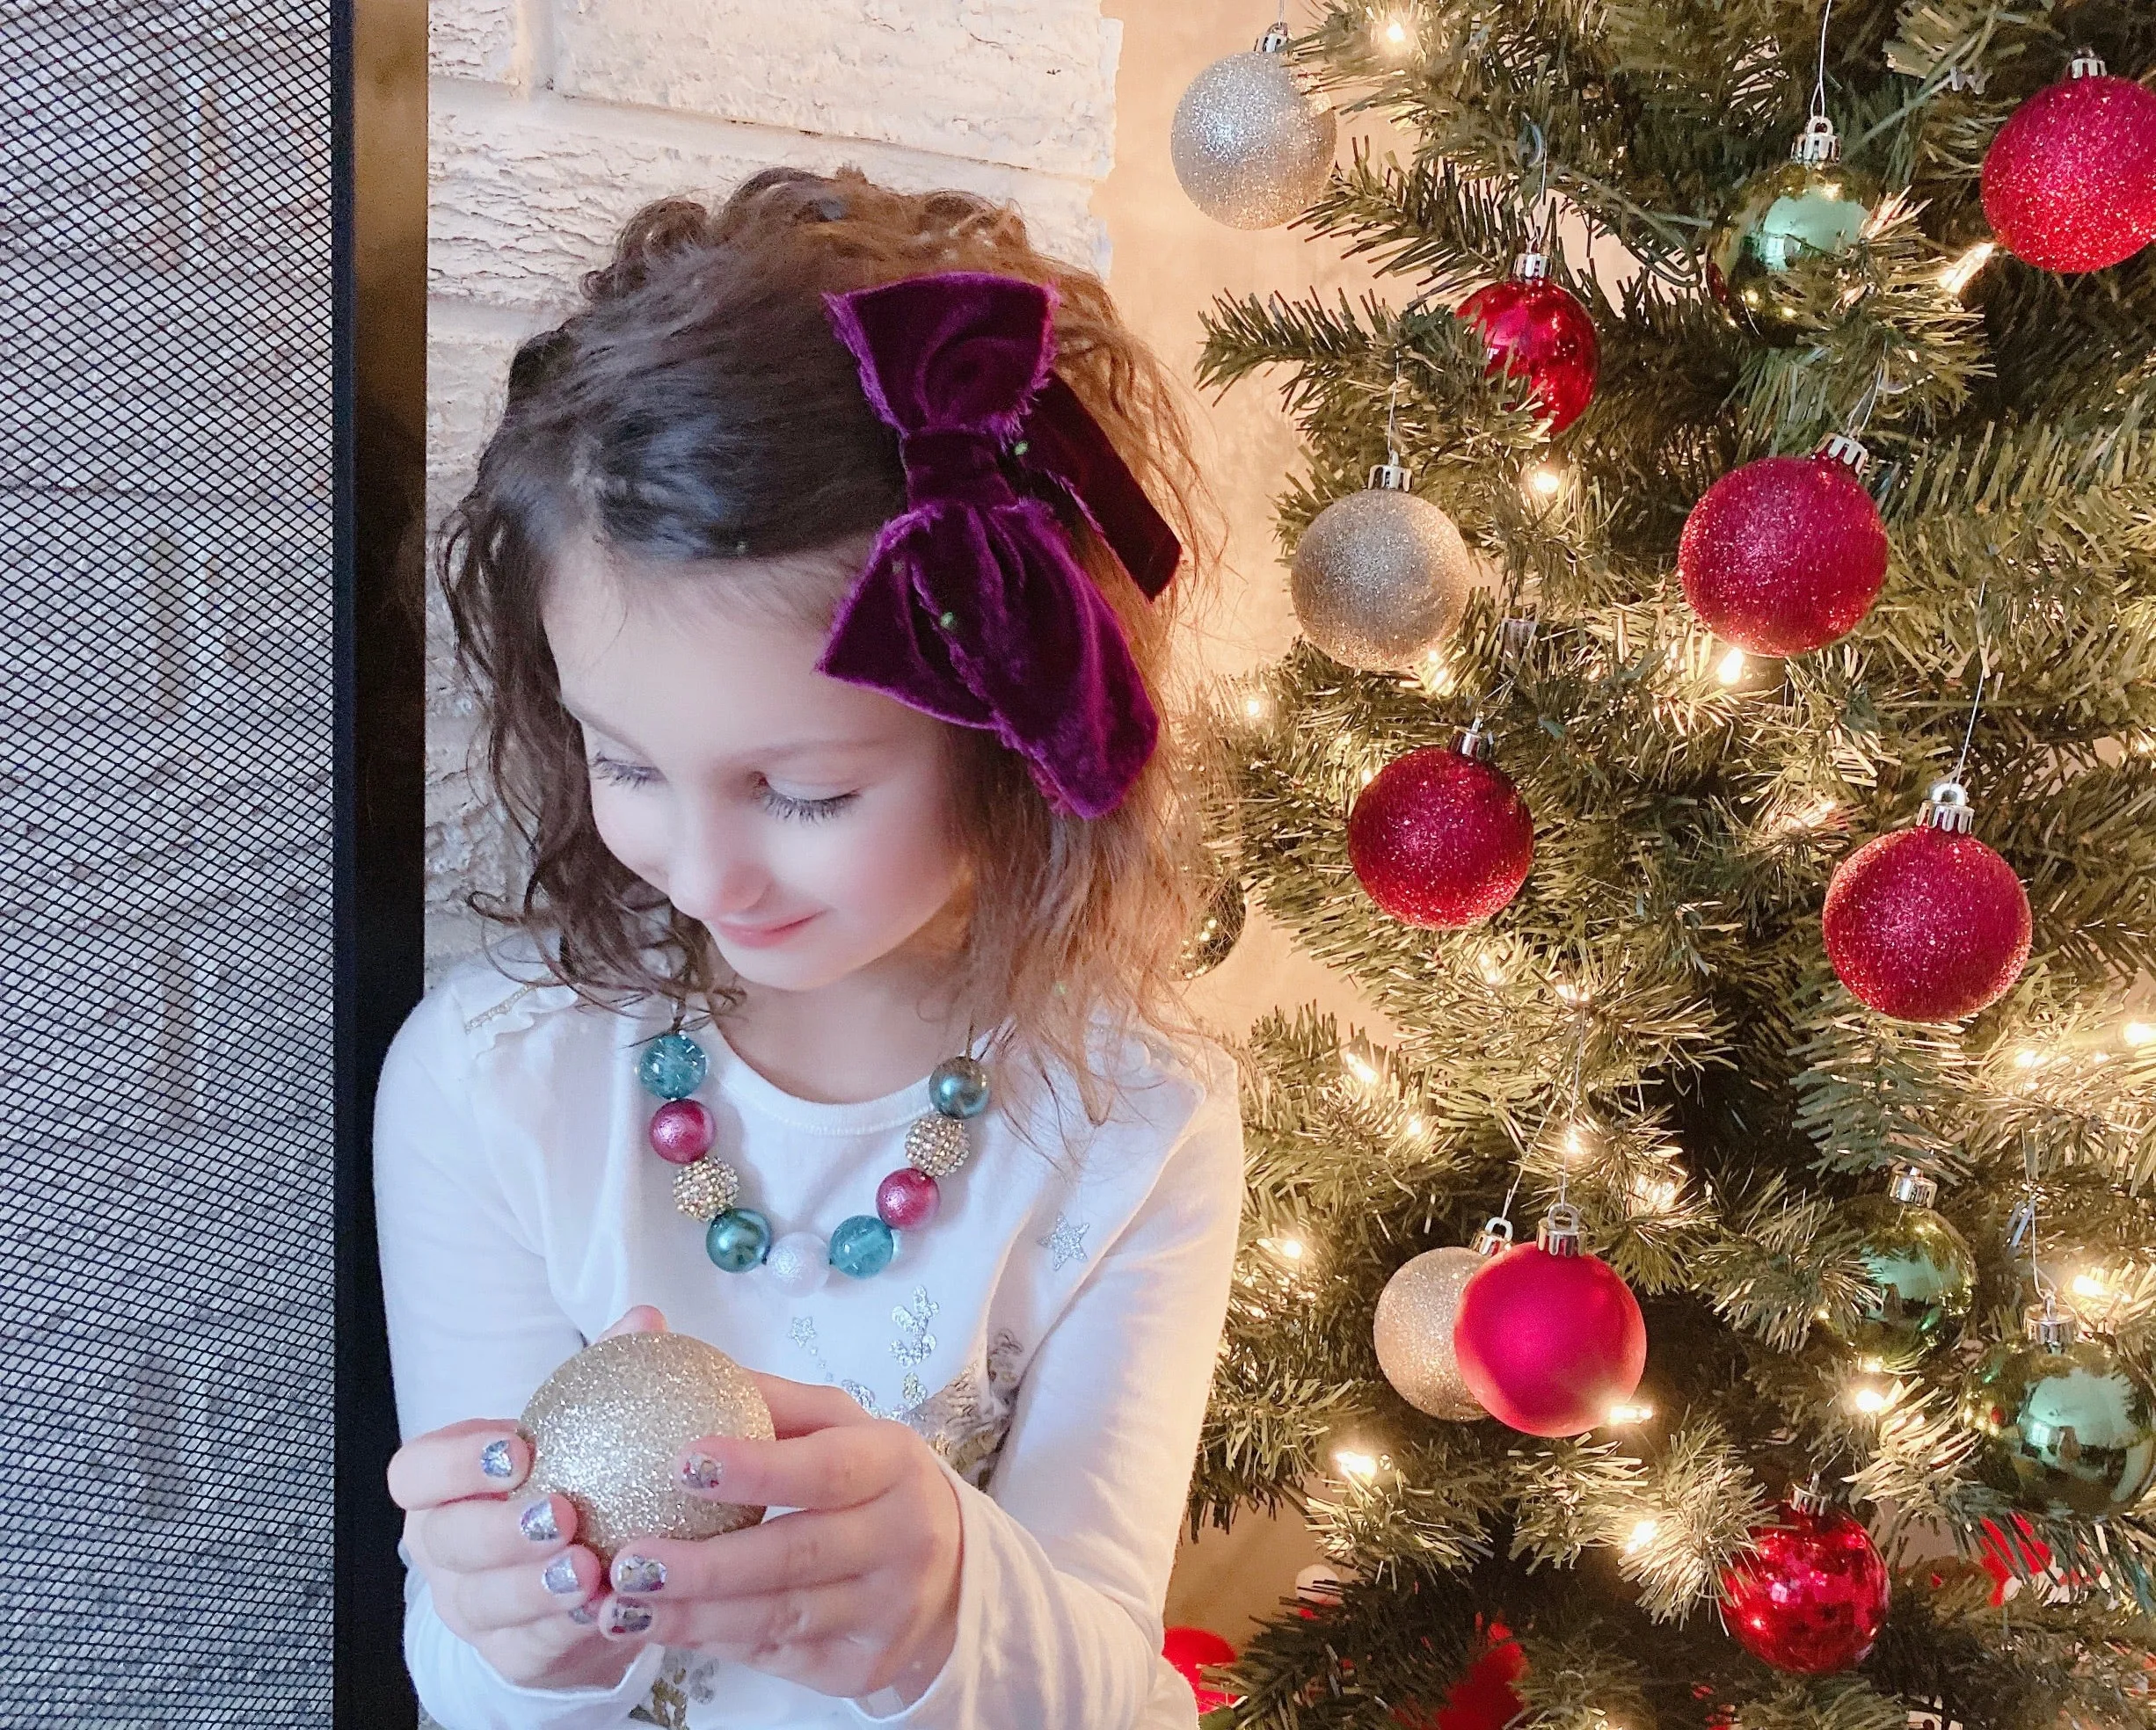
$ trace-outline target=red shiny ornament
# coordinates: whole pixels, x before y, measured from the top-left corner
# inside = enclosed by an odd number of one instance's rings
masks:
[[[896,1230],[925,1226],[935,1216],[940,1202],[940,1190],[934,1176],[908,1166],[891,1172],[879,1184],[876,1196],[877,1213],[885,1225]]]
[[[1425,746],[1390,762],[1362,789],[1349,814],[1346,840],[1350,863],[1364,888],[1382,909],[1408,923],[1433,929],[1462,927],[1488,917],[1510,904],[1527,876],[1533,858],[1533,818],[1509,777],[1464,744],[1459,750]]]
[[[1529,255],[1537,265],[1478,290],[1460,304],[1457,316],[1479,330],[1490,353],[1487,371],[1526,380],[1530,395],[1548,419],[1552,437],[1568,427],[1587,406],[1593,392],[1599,364],[1599,340],[1588,309],[1570,292],[1540,273],[1539,255]]]
[[[1882,1014],[1909,1021],[1946,1021],[1973,1014],[1996,1000],[2017,981],[2030,951],[2032,920],[2028,896],[2007,861],[1965,830],[1966,803],[1953,789],[1962,827],[1934,817],[1940,807],[1929,801],[1916,826],[1876,838],[1840,863],[1829,883],[1821,914],[1825,947],[1837,976],[1858,999]]]
[[[1489,1414],[1516,1430],[1543,1436],[1576,1436],[1606,1421],[1611,1406],[1628,1400],[1637,1388],[1646,1362],[1646,1331],[1639,1305],[1620,1276],[1599,1258],[1581,1253],[1555,1254],[1538,1245],[1521,1245],[1497,1255],[1468,1280],[1461,1294],[1454,1329],[1454,1350],[1461,1377]]]
[[[1887,571],[1890,546],[1876,505],[1849,464],[1822,454],[1767,458],[1741,466],[1719,478],[1691,509],[1680,537],[1677,568],[1687,601],[1717,638],[1750,652],[1781,658],[1817,649],[1840,638],[1866,615],[1881,590]]]
[[[2052,1552],[2035,1533],[2035,1528],[2024,1516],[2017,1513],[2011,1516],[2014,1530],[2010,1534],[1988,1517],[1981,1521],[1979,1562],[1994,1584],[1990,1603],[1997,1607],[2006,1602],[2009,1582],[2023,1575],[2042,1575],[2050,1566]],[[2021,1566],[2014,1566],[2016,1557]]]
[[[715,1134],[715,1124],[708,1109],[696,1100],[687,1098],[667,1101],[653,1112],[647,1131],[651,1147],[664,1159],[683,1167],[696,1163],[711,1147]]]
[[[1233,1645],[1220,1636],[1205,1629],[1186,1626],[1175,1626],[1165,1629],[1162,1649],[1163,1657],[1191,1683],[1200,1714],[1235,1705],[1241,1697],[1213,1688],[1202,1680],[1202,1667],[1231,1663],[1238,1655]]]
[[[1868,1656],[1885,1618],[1890,1592],[1889,1571],[1865,1527],[1846,1511],[1791,1501],[1779,1508],[1775,1523],[1752,1532],[1757,1549],[1725,1571],[1720,1585],[1724,1625],[1746,1650],[1776,1668],[1797,1674],[1821,1675],[1846,1669]]]
[[[2156,92],[2124,78],[2103,76],[2101,62],[2084,51],[2074,62],[2074,76],[2036,91],[2000,127],[1985,156],[1981,182],[1984,209],[1999,242],[2019,258],[2041,269],[2072,273],[2103,269],[2127,259],[2156,236]]]

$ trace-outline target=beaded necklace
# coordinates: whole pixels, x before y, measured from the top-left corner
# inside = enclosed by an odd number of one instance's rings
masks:
[[[822,1287],[833,1268],[855,1278],[870,1278],[889,1265],[897,1253],[900,1232],[927,1225],[940,1204],[939,1181],[958,1173],[972,1152],[965,1123],[985,1112],[991,1094],[987,1069],[970,1054],[948,1058],[936,1067],[927,1086],[932,1110],[910,1124],[906,1139],[907,1165],[885,1175],[876,1190],[876,1213],[849,1216],[825,1239],[806,1230],[776,1237],[765,1213],[738,1204],[741,1184],[736,1167],[711,1152],[716,1124],[709,1109],[691,1096],[709,1076],[709,1056],[701,1044],[681,1030],[678,1016],[672,1030],[646,1043],[635,1064],[638,1080],[659,1101],[647,1126],[648,1143],[660,1158],[679,1167],[674,1181],[674,1203],[682,1213],[704,1223],[706,1254],[721,1269],[739,1274],[761,1266],[771,1283],[790,1295],[804,1296]]]

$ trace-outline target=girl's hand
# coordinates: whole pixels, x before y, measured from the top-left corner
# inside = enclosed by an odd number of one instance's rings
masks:
[[[407,1550],[430,1586],[437,1615],[511,1683],[534,1687],[608,1687],[619,1681],[637,1656],[638,1639],[634,1634],[601,1635],[612,1612],[603,1566],[594,1552],[573,1543],[577,1510],[564,1494],[536,1498],[514,1494],[531,1468],[531,1448],[512,1420],[474,1419],[455,1423],[415,1437],[398,1450],[387,1468],[390,1495],[406,1512],[404,1535]],[[601,1335],[663,1329],[661,1312],[640,1305]]]
[[[903,1423],[870,1417],[845,1392],[752,1372],[771,1408],[777,1440],[703,1436],[677,1460],[684,1484],[708,1499],[795,1508],[754,1526],[703,1540],[631,1539],[615,1557],[611,1581],[619,1604],[649,1606],[646,1638],[732,1659],[836,1697],[862,1698],[892,1685],[908,1705],[926,1692],[954,1646],[962,1549],[958,1496],[925,1440]]]

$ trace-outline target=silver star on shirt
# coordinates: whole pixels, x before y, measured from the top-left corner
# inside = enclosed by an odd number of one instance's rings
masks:
[[[1059,1213],[1055,1225],[1048,1235],[1035,1240],[1037,1245],[1051,1251],[1053,1268],[1060,1271],[1068,1261],[1086,1259],[1088,1253],[1083,1243],[1084,1233],[1090,1228],[1087,1224],[1072,1224],[1065,1215]]]

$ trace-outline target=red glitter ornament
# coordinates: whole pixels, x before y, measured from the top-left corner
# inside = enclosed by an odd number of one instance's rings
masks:
[[[2030,96],[2002,126],[1985,156],[1981,181],[1984,208],[1997,237],[2014,256],[2038,268],[2062,273],[2090,272],[2118,265],[2156,237],[2156,93],[2127,79],[2106,76],[2102,61],[2085,48],[2073,58],[2070,76]]]
[[[1647,1341],[1640,1306],[1620,1276],[1599,1258],[1580,1252],[1578,1210],[1561,1203],[1546,1216],[1535,1243],[1502,1252],[1469,1279],[1461,1295],[1454,1331],[1455,1355],[1462,1381],[1489,1413],[1512,1429],[1543,1436],[1576,1436],[1606,1421],[1612,1406],[1630,1399],[1643,1373]]]
[[[1457,316],[1479,330],[1490,356],[1486,371],[1526,380],[1531,397],[1548,418],[1552,437],[1576,421],[1592,397],[1598,371],[1599,343],[1588,310],[1573,294],[1548,278],[1548,261],[1542,253],[1523,253],[1508,279],[1486,286],[1461,302]]]
[[[1868,1656],[1885,1619],[1890,1593],[1889,1572],[1866,1528],[1846,1510],[1832,1508],[1811,1491],[1798,1491],[1778,1509],[1775,1522],[1751,1533],[1757,1549],[1725,1570],[1720,1586],[1724,1625],[1748,1652],[1780,1670],[1805,1675],[1825,1675],[1850,1668]]]
[[[1229,1664],[1238,1656],[1235,1647],[1223,1637],[1206,1629],[1189,1626],[1169,1626],[1164,1632],[1162,1655],[1191,1686],[1200,1714],[1235,1705],[1240,1697],[1211,1686],[1202,1679],[1204,1667]]]
[[[1866,615],[1883,585],[1889,560],[1888,540],[1876,505],[1860,479],[1869,456],[1854,440],[1837,435],[1810,457],[1771,457],[1738,467],[1717,480],[1691,509],[1680,538],[1677,568],[1687,601],[1716,637],[1749,652],[1781,658],[1817,649],[1840,638]]]
[[[1910,1021],[1945,1021],[1973,1014],[1999,999],[2018,979],[2030,950],[2032,921],[2028,896],[2007,861],[1969,832],[1971,817],[1964,790],[1950,780],[1933,786],[1914,827],[1876,838],[1839,864],[1828,885],[1821,917],[1825,949],[1838,978],[1861,1002],[1882,1014]]]
[[[1388,763],[1362,790],[1349,814],[1346,840],[1350,862],[1362,885],[1381,909],[1409,923],[1434,929],[1469,925],[1498,912],[1515,897],[1533,864],[1533,819],[1512,782],[1490,760],[1490,741],[1477,731],[1469,731],[1456,750],[1426,746]]]

